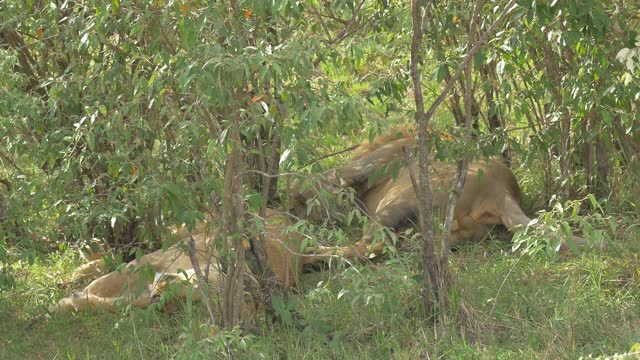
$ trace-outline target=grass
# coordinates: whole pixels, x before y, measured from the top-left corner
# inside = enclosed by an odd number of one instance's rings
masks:
[[[398,257],[375,264],[330,272],[305,274],[300,293],[295,295],[298,311],[305,319],[296,327],[278,323],[267,328],[261,321],[265,336],[240,337],[237,333],[210,337],[205,315],[200,306],[194,305],[171,315],[149,309],[132,311],[120,316],[103,313],[89,313],[43,317],[46,307],[63,295],[71,292],[71,285],[66,282],[79,260],[69,251],[44,257],[21,271],[16,288],[0,293],[0,320],[3,340],[0,352],[1,359],[122,359],[215,358],[232,349],[234,358],[297,359],[403,359],[426,358],[459,359],[572,359],[591,354],[595,356],[626,352],[640,339],[640,258],[635,251],[625,251],[637,247],[638,232],[628,231],[616,248],[582,254],[566,254],[551,262],[511,253],[504,242],[491,241],[462,247],[451,256],[451,271],[454,287],[452,298],[455,315],[450,326],[432,326],[424,318],[420,299],[417,255],[409,251],[402,252]]]

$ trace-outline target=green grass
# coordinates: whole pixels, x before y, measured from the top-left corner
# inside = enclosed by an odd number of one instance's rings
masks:
[[[418,358],[463,359],[568,359],[626,352],[640,339],[640,255],[628,249],[637,249],[638,232],[628,231],[618,245],[607,250],[580,254],[566,254],[551,262],[510,253],[506,244],[493,241],[463,247],[451,255],[451,273],[455,284],[451,302],[456,310],[451,326],[431,325],[425,320],[420,298],[417,255],[405,250],[396,258],[374,264],[321,273],[304,274],[301,293],[293,295],[298,299],[297,310],[305,319],[296,327],[279,323],[266,328],[265,322],[260,322],[265,336],[234,337],[229,343],[235,358],[260,359],[414,359]],[[151,310],[138,310],[119,316],[103,313],[89,313],[44,317],[45,309],[61,296],[73,291],[67,280],[79,261],[71,252],[48,256],[21,270],[16,289],[0,293],[0,323],[3,329],[0,359],[117,359],[218,358],[226,351],[222,336],[209,337],[205,314],[198,304],[170,315]]]

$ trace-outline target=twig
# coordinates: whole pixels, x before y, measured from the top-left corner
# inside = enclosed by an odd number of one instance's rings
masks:
[[[447,274],[448,258],[450,247],[451,232],[457,199],[466,181],[468,162],[468,157],[465,150],[465,152],[457,164],[454,189],[450,192],[447,207],[445,222],[445,233],[442,239],[440,262],[441,270],[443,274]],[[472,68],[472,62],[465,62],[464,106],[465,104],[464,121],[465,126],[464,135],[465,142],[471,142],[472,104],[473,99]],[[467,35],[467,48],[470,52],[473,42],[474,29],[479,16],[479,4],[480,0],[477,0],[474,5],[474,10]]]
[[[320,14],[318,10],[312,7],[309,8],[311,8],[309,11],[309,12],[317,17],[320,24],[328,38],[332,37],[331,36],[330,32],[323,19],[323,16],[330,17],[326,15]]]
[[[201,272],[201,269],[196,255],[195,242],[192,235],[190,233],[189,237],[189,241],[187,242],[189,257],[191,261],[196,277],[198,284],[199,289],[201,293],[203,301],[206,307],[209,314],[211,326],[216,325],[214,312],[209,299],[208,293],[206,290],[208,287]]]
[[[505,7],[497,19],[486,32],[485,31],[474,45],[468,52],[462,64],[458,67],[456,72],[452,78],[448,82],[445,88],[439,97],[435,100],[426,113],[426,118],[431,118],[437,108],[442,102],[451,90],[454,85],[458,80],[467,64],[469,62],[473,59],[473,55],[485,44],[488,38],[497,28],[502,21],[516,6],[516,0],[511,0]]]
[[[301,168],[305,168],[318,162],[324,159],[342,154],[353,150],[359,147],[360,145],[361,144],[356,144],[342,150],[340,150],[336,152],[324,155],[321,156],[312,160]]]

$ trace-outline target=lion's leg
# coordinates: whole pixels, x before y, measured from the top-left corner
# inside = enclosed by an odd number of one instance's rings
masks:
[[[506,196],[504,204],[504,213],[501,217],[504,223],[511,232],[516,225],[527,226],[531,220],[530,218],[525,215],[517,202],[512,197]],[[585,239],[574,234],[571,239],[566,239],[562,241],[560,249],[564,251],[568,250],[572,247],[582,248],[588,246],[589,242]],[[593,246],[600,248],[604,247],[604,243],[600,243]]]
[[[507,194],[500,201],[496,202],[494,206],[479,206],[478,209],[472,212],[471,217],[479,223],[492,224],[502,223],[512,232],[518,225],[526,226],[532,221],[523,211],[518,202],[511,195]],[[589,242],[585,239],[579,236],[573,235],[571,240],[563,240],[560,249],[564,251],[574,247],[580,248],[588,246]],[[600,248],[604,247],[604,243],[600,243],[593,246]],[[498,223],[496,218],[500,220]],[[490,209],[489,212],[485,210]]]
[[[174,295],[179,298],[186,298],[188,293],[191,288],[198,289],[198,284],[194,268],[176,273],[172,273],[160,274],[158,281],[155,281],[151,288],[150,298],[154,299],[159,298],[168,286],[173,288]],[[208,285],[210,294],[221,292],[221,287],[222,281],[219,270],[216,267],[212,266],[209,270],[207,278],[204,279]],[[193,299],[195,302],[201,300],[201,291],[197,290],[192,293]],[[204,275],[206,269],[201,269],[201,273]]]
[[[126,268],[121,271],[114,271],[103,276],[93,281],[85,288],[84,292],[90,294],[100,297],[119,297],[127,289],[134,291],[141,286],[140,282],[142,281],[139,274],[135,272],[129,272],[133,269]]]
[[[120,302],[124,304],[128,304],[134,307],[141,308],[148,307],[151,303],[151,298],[146,294],[148,296],[133,297],[129,298],[109,297],[102,297],[84,292],[80,292],[61,300],[60,301],[54,311],[58,313],[67,312],[92,310],[99,309],[114,313],[116,313],[118,308],[116,304]]]

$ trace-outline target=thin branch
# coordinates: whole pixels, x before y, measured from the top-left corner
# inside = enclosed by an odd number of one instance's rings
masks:
[[[336,15],[332,10],[331,6],[327,6],[326,8],[328,13],[327,17],[331,18],[331,19],[340,23],[344,25],[346,25],[348,21],[341,18]]]
[[[440,286],[438,265],[435,258],[435,248],[433,240],[432,217],[432,201],[429,182],[428,166],[429,160],[429,149],[427,145],[427,136],[429,117],[425,115],[424,102],[420,80],[421,74],[418,67],[421,61],[423,42],[422,26],[424,21],[428,16],[422,13],[421,0],[412,0],[412,19],[413,33],[411,43],[411,54],[410,69],[416,107],[415,119],[418,129],[418,156],[419,182],[412,178],[412,183],[417,193],[420,197],[418,203],[419,222],[421,227],[423,238],[422,250],[423,278],[422,295],[429,315],[435,315],[437,310],[437,299],[439,299]],[[424,12],[429,12],[431,7],[431,1],[428,1]]]
[[[409,153],[407,147],[403,145],[403,153],[407,168],[409,172],[410,179],[415,193],[418,199],[422,199],[422,197],[420,191],[420,187],[418,186],[416,178],[412,168],[411,169],[410,162]]]
[[[323,19],[323,16],[327,16],[322,14],[318,11],[318,10],[312,7],[311,6],[309,12],[317,17],[318,21],[319,22],[327,37],[328,38],[332,37],[331,36],[330,30],[328,28]]]
[[[190,233],[189,237],[189,241],[187,242],[188,248],[189,257],[191,261],[196,277],[201,294],[203,302],[204,302],[208,312],[211,325],[216,325],[214,312],[210,302],[208,292],[207,293],[208,285],[203,276],[196,253],[195,242],[192,235]]]
[[[339,155],[353,150],[359,147],[360,145],[361,144],[356,144],[342,150],[340,150],[336,152],[324,155],[321,156],[312,160],[301,168],[305,168],[327,158]]]
[[[353,25],[354,24],[359,13],[366,0],[362,0],[354,9],[352,16],[344,27],[343,29],[332,42],[334,43],[338,43],[347,36],[350,29]]]
[[[485,33],[483,33],[481,37],[469,51],[466,56],[462,64],[458,68],[454,75],[448,82],[441,94],[433,103],[430,107],[425,116],[429,119],[432,117],[438,107],[446,97],[451,90],[454,84],[458,80],[467,64],[469,62],[473,59],[473,55],[487,42],[489,36],[494,32],[505,17],[510,14],[513,9],[515,9],[517,1],[515,0],[511,0],[500,14],[498,18]]]
[[[468,162],[468,157],[465,150],[464,154],[459,161],[458,160],[455,181],[455,188],[450,192],[449,196],[445,221],[445,233],[442,240],[440,259],[441,274],[447,274],[448,260],[450,245],[451,232],[457,199],[463,188],[466,181]],[[471,140],[472,106],[474,99],[474,91],[472,75],[473,64],[470,61],[465,63],[464,102],[465,107],[464,118],[464,139],[468,144]],[[474,10],[467,34],[467,48],[470,53],[474,39],[475,28],[479,16],[480,0],[477,0],[474,5]]]

